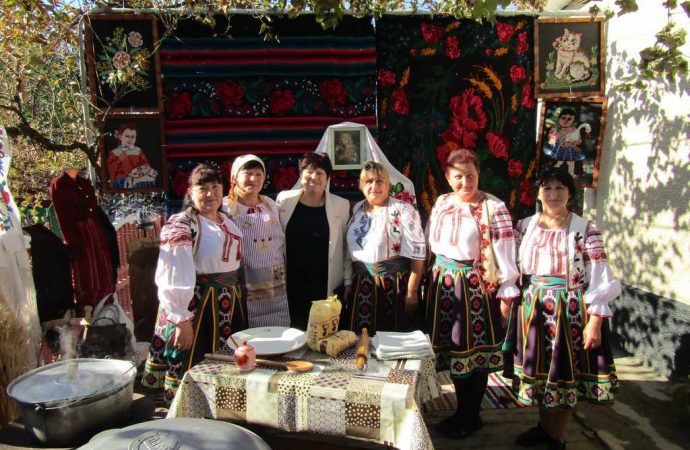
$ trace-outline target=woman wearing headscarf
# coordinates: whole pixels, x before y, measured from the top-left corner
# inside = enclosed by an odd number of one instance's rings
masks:
[[[182,212],[171,216],[161,231],[159,256],[155,276],[160,304],[153,338],[142,381],[143,386],[154,388],[164,387],[164,397],[167,402],[171,401],[185,372],[204,357],[205,353],[218,351],[224,347],[231,334],[247,328],[247,310],[242,301],[238,284],[238,272],[242,255],[242,233],[221,209],[223,197],[222,175],[210,166],[201,164],[191,172]]]
[[[265,165],[259,157],[250,154],[236,157],[231,169],[231,184],[230,191],[224,202],[224,208],[243,234],[243,251],[242,270],[247,302],[249,327],[278,326],[290,327],[290,321],[285,280],[284,233],[280,223],[278,207],[273,200],[260,194],[265,180]]]
[[[490,372],[503,370],[502,346],[505,333],[502,322],[508,318],[511,300],[520,296],[516,284],[519,275],[515,262],[516,253],[511,217],[503,202],[491,195],[479,190],[479,163],[476,155],[472,150],[458,149],[448,155],[445,172],[446,179],[453,191],[438,198],[431,212],[428,228],[430,250],[435,256],[426,298],[427,330],[431,337],[441,370],[448,368],[455,387],[458,407],[454,414],[440,423],[438,427],[440,432],[450,437],[463,438],[472,434],[482,426],[479,412]]]
[[[327,155],[316,153],[305,153],[299,162],[301,188],[280,192],[276,201],[280,211],[280,221],[285,231],[286,247],[287,287],[288,301],[292,327],[305,330],[307,326],[309,313],[312,301],[321,300],[333,294],[337,288],[344,286],[344,293],[348,293],[351,280],[352,267],[345,240],[349,215],[349,203],[346,199],[330,193],[327,188],[332,171],[331,161]]]
[[[426,242],[419,215],[413,205],[389,196],[390,180],[388,172],[382,163],[367,160],[360,173],[359,186],[365,198],[354,206],[347,233],[347,242],[354,268],[354,276],[352,294],[352,307],[348,319],[352,330],[359,333],[363,327],[373,334],[376,330],[397,331],[408,331],[415,326],[415,314],[418,304],[419,286],[422,279],[426,254]]]
[[[597,404],[611,404],[618,383],[612,358],[608,320],[612,314],[608,303],[620,294],[621,286],[610,270],[601,234],[594,223],[575,214],[570,209],[576,198],[575,181],[566,170],[551,168],[541,173],[535,182],[543,211],[518,222],[516,234],[521,242],[519,249],[519,265],[524,276],[529,277],[529,283],[524,291],[517,313],[515,372],[518,377],[518,399],[527,404],[537,404],[541,407],[539,424],[516,437],[516,443],[521,446],[532,446],[547,443],[550,450],[565,449],[564,433],[579,397]]]

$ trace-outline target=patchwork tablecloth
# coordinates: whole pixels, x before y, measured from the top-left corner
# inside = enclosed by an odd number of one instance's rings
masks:
[[[239,372],[234,364],[204,360],[187,372],[169,410],[168,417],[202,417],[265,425],[287,431],[307,432],[369,440],[403,449],[433,449],[419,406],[423,402],[440,394],[435,376],[433,358],[421,360],[409,359],[386,361],[371,359],[365,371],[357,371],[354,360],[354,349],[349,349],[335,359],[309,352],[303,357],[315,362],[315,371],[299,374],[259,367],[248,373]]]

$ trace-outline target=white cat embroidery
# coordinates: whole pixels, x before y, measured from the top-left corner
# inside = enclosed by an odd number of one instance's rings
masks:
[[[557,51],[556,65],[554,74],[559,80],[569,76],[574,81],[585,80],[591,76],[589,58],[585,52],[579,48],[582,33],[574,33],[565,28],[563,35],[554,40],[553,45]]]

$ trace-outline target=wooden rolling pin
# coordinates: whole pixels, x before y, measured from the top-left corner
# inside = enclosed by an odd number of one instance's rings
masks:
[[[360,337],[356,352],[356,365],[359,370],[363,370],[366,366],[369,354],[369,337],[367,328],[362,328]]]

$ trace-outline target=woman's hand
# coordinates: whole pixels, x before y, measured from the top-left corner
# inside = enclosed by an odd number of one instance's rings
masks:
[[[506,328],[509,320],[511,309],[512,299],[508,298],[500,298],[500,309],[502,320],[503,328]]]
[[[405,297],[405,303],[404,308],[405,312],[409,314],[415,312],[417,308],[418,302],[418,294],[416,289],[412,290],[408,290]]]
[[[603,318],[598,316],[590,316],[588,322],[583,331],[584,349],[586,350],[590,350],[598,348],[601,344],[601,325],[603,321]]]
[[[192,346],[193,340],[193,331],[191,321],[187,320],[188,321],[181,322],[175,325],[174,346],[183,351],[189,350]]]

